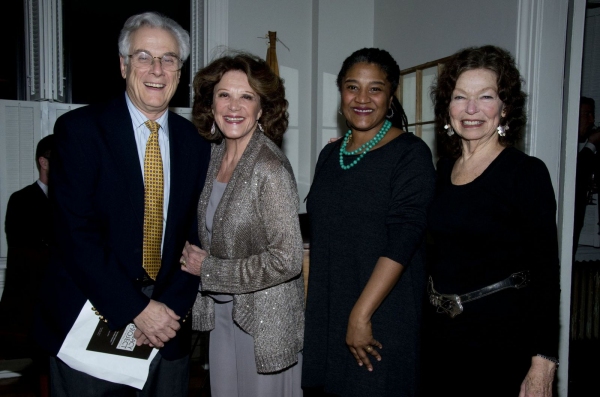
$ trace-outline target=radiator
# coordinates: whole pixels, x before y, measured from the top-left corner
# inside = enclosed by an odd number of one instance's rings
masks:
[[[600,261],[592,261],[588,262],[575,262],[573,266],[572,277],[571,320],[570,328],[571,340],[598,340],[600,335]]]

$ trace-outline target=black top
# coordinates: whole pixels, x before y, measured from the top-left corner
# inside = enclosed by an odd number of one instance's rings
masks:
[[[540,354],[557,357],[559,328],[559,270],[555,196],[547,168],[541,160],[527,155],[514,148],[505,148],[478,178],[465,185],[452,185],[451,177],[454,160],[444,159],[439,162],[436,195],[429,214],[429,225],[434,244],[429,270],[437,292],[463,294],[503,280],[515,272],[529,269],[531,280],[528,286],[519,290],[511,288],[465,304],[463,313],[452,319],[443,313],[429,316],[432,322],[429,332],[445,338],[469,341],[469,345],[476,349],[500,341],[519,341],[522,353],[529,356]],[[436,310],[428,304],[428,311],[432,313]]]
[[[409,133],[404,133],[384,146],[368,153],[351,169],[343,170],[338,162],[341,139],[326,146],[320,154],[307,204],[310,221],[310,269],[307,301],[303,372],[303,387],[324,387],[327,392],[345,396],[410,396],[415,394],[415,383],[418,376],[418,355],[422,301],[425,288],[423,240],[426,223],[426,212],[433,196],[435,175],[430,150],[420,139]],[[402,264],[405,269],[399,281],[372,317],[373,337],[383,344],[381,363],[371,359],[374,369],[371,374],[363,367],[359,367],[345,343],[349,315],[380,257],[387,257]],[[356,156],[347,156],[344,164],[350,163]]]

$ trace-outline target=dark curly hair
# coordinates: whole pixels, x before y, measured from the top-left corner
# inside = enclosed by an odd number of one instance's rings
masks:
[[[393,126],[408,132],[408,120],[403,108],[395,94],[399,84],[400,74],[400,69],[394,58],[385,50],[374,48],[363,48],[354,52],[344,60],[341,69],[338,74],[336,83],[340,92],[342,91],[342,84],[345,77],[351,67],[358,63],[367,63],[377,65],[384,72],[386,79],[391,85],[392,102],[391,107],[394,113],[392,118],[389,119]]]
[[[442,155],[447,155],[453,157],[458,157],[462,154],[461,138],[456,134],[448,136],[444,127],[450,121],[449,110],[452,94],[459,76],[465,71],[477,69],[486,69],[496,73],[499,99],[503,102],[505,115],[500,120],[500,125],[508,125],[509,127],[504,137],[499,136],[499,143],[504,146],[513,146],[522,138],[522,130],[526,122],[526,94],[522,90],[523,80],[516,66],[515,60],[509,52],[501,48],[489,45],[478,47],[471,47],[460,50],[449,58],[444,64],[441,72],[436,81],[432,86],[430,94],[434,104],[435,122],[435,129],[438,136],[438,152]]]
[[[285,98],[285,91],[283,80],[273,73],[264,60],[251,54],[243,52],[235,52],[230,55],[226,55],[215,60],[205,67],[198,71],[193,80],[194,94],[194,100],[192,114],[192,120],[201,135],[209,141],[220,143],[224,137],[220,131],[212,135],[210,131],[214,121],[212,110],[214,88],[219,82],[225,73],[235,70],[246,74],[250,87],[259,95],[262,114],[259,120],[264,130],[264,134],[279,146],[281,146],[283,136],[288,126],[288,102]]]

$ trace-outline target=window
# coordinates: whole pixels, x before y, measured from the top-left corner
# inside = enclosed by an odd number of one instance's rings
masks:
[[[20,22],[16,28],[11,24],[6,24],[2,27],[3,37],[15,37],[15,43],[9,50],[9,63],[0,69],[0,98],[18,100],[48,100],[68,103],[87,104],[103,101],[113,97],[126,88],[119,70],[118,35],[126,19],[133,14],[149,11],[155,11],[165,14],[180,23],[191,34],[193,45],[190,60],[183,65],[180,85],[170,105],[177,107],[190,107],[192,71],[203,65],[204,0],[154,0],[136,1],[106,0],[99,3],[86,0],[26,0],[22,2],[9,2],[8,9],[10,18]]]
[[[4,46],[3,47],[5,62],[0,62],[0,99],[25,99],[26,73],[25,75],[24,32],[25,26],[24,7],[22,1],[5,1],[2,5],[2,9],[5,21],[0,24],[0,35],[3,39]]]
[[[398,91],[398,95],[408,119],[409,127],[414,127],[414,133],[423,139],[429,146],[433,154],[435,163],[437,159],[437,152],[434,125],[434,112],[429,93],[431,86],[435,80],[443,64],[448,59],[447,57],[402,70]]]

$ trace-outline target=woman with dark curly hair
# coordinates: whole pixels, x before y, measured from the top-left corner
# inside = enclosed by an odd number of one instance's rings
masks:
[[[445,395],[476,396],[551,396],[558,355],[559,308],[559,271],[555,197],[548,170],[542,161],[523,153],[514,147],[526,122],[525,107],[526,94],[521,89],[522,80],[513,58],[506,50],[490,45],[463,49],[452,56],[445,64],[431,92],[435,108],[435,120],[442,155],[437,167],[438,175],[436,193],[429,215],[432,249],[429,264],[428,309],[425,314],[424,359],[424,391],[426,396]]]
[[[298,197],[295,179],[289,162],[278,146],[288,125],[287,103],[282,80],[274,74],[262,59],[246,53],[238,53],[217,59],[197,73],[194,79],[193,119],[201,135],[213,142],[206,183],[198,204],[199,234],[203,249],[187,244],[181,257],[182,270],[201,277],[201,289],[193,309],[193,329],[211,332],[209,346],[211,396],[269,396],[300,397],[301,355],[304,321],[304,287],[301,275],[303,249],[298,217]]]
[[[415,396],[417,392],[422,306],[426,285],[424,241],[428,209],[434,194],[435,174],[430,150],[422,140],[408,131],[406,115],[395,94],[399,83],[400,71],[398,64],[387,51],[376,48],[363,48],[354,52],[343,62],[337,81],[341,99],[340,111],[346,119],[348,131],[344,137],[325,146],[319,156],[307,203],[310,226],[310,270],[307,300],[303,374],[303,386],[307,396],[379,397],[390,396]]]

